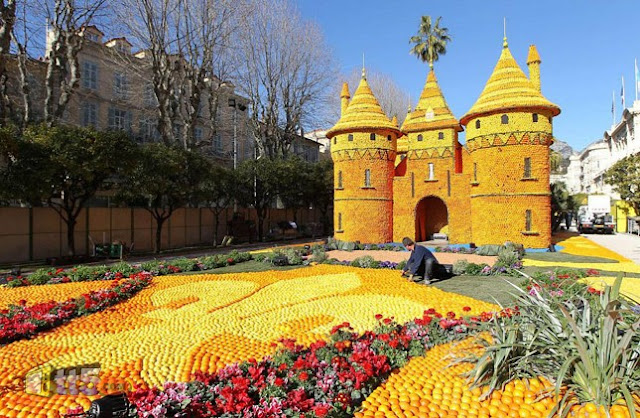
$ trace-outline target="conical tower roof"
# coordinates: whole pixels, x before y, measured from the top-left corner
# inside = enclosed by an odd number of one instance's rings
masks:
[[[366,77],[363,70],[363,75],[357,88],[346,110],[336,124],[326,134],[329,139],[340,133],[360,130],[383,129],[389,130],[395,132],[398,136],[401,134],[397,126],[385,114],[370,88],[367,82]]]
[[[432,68],[428,74],[426,82],[415,110],[409,113],[406,120],[403,125],[403,132],[413,132],[433,129],[454,128],[460,132],[462,129],[458,121],[454,116],[448,106],[445,100],[436,78],[435,73]]]
[[[548,100],[537,90],[518,65],[510,52],[505,38],[503,49],[500,57],[485,87],[480,96],[467,114],[462,117],[461,122],[464,126],[473,118],[482,114],[488,114],[517,109],[538,109],[550,111],[553,116],[560,114],[560,108]]]

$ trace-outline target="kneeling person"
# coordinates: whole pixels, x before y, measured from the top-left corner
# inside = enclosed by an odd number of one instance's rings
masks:
[[[405,237],[402,241],[403,245],[412,252],[406,266],[402,273],[403,276],[408,276],[411,281],[420,282],[424,279],[423,283],[428,284],[433,279],[439,265],[437,260],[430,250],[423,246],[416,245],[412,239]]]

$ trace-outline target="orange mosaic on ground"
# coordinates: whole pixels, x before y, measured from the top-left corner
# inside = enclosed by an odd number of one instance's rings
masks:
[[[486,397],[487,388],[471,388],[464,374],[472,369],[472,365],[468,363],[455,362],[456,359],[481,354],[482,349],[472,337],[463,341],[440,345],[430,350],[422,357],[415,357],[397,373],[391,375],[387,382],[375,389],[362,404],[360,410],[355,414],[355,418],[372,417],[404,417],[437,418],[444,417],[495,418],[547,418],[557,404],[559,397],[552,396],[553,386],[547,379],[516,379],[509,383],[501,390],[497,390]],[[589,403],[573,407],[572,416],[587,418],[628,418],[630,414],[624,405],[615,405],[608,411]]]
[[[68,408],[79,405],[87,408],[91,400],[103,395],[86,396],[56,395],[45,397],[25,393],[22,387],[24,378],[29,371],[44,365],[59,368],[100,363],[100,388],[103,393],[130,385],[160,385],[166,381],[187,381],[195,371],[214,372],[231,363],[265,356],[274,352],[274,343],[281,338],[294,338],[305,345],[326,337],[333,326],[348,320],[357,331],[372,329],[378,324],[374,316],[379,313],[402,322],[421,316],[424,310],[431,308],[444,312],[452,311],[462,315],[464,306],[471,307],[470,315],[497,309],[494,305],[427,286],[418,285],[401,278],[397,270],[363,269],[340,266],[319,265],[307,268],[288,271],[210,275],[167,276],[154,278],[153,284],[129,300],[101,312],[76,319],[67,324],[28,340],[18,341],[0,348],[0,386],[12,390],[0,393],[0,416],[58,416]]]
[[[27,301],[29,306],[36,303],[53,301],[60,302],[77,297],[89,292],[107,288],[111,285],[111,281],[92,281],[86,282],[64,283],[48,285],[26,286],[11,288],[4,287],[0,289],[0,309],[6,308],[10,305],[15,305],[19,304],[21,300]]]

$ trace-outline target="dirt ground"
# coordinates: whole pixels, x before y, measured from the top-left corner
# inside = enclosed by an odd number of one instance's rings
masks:
[[[400,262],[409,258],[411,252],[405,251],[371,250],[365,250],[347,251],[335,250],[327,252],[328,258],[335,258],[342,261],[351,261],[359,257],[367,255],[372,256],[375,260],[383,261]],[[440,264],[453,264],[459,260],[466,260],[470,262],[478,264],[485,263],[489,265],[493,265],[497,258],[493,256],[481,256],[473,254],[447,253],[441,252],[434,252],[435,256]]]

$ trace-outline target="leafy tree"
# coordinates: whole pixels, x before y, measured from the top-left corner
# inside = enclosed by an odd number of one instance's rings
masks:
[[[311,164],[302,160],[296,156],[291,158],[281,161],[278,168],[280,172],[279,179],[277,186],[278,190],[278,195],[282,201],[286,209],[291,209],[293,212],[293,221],[297,223],[297,218],[298,210],[302,208],[308,203],[305,198],[311,175]]]
[[[572,216],[578,209],[580,205],[579,195],[570,195],[564,182],[551,183],[551,200],[552,222],[552,231],[556,231],[563,219],[566,221],[567,229],[570,225]]]
[[[75,255],[75,228],[78,216],[88,200],[94,197],[97,192],[111,189],[114,185],[114,179],[127,173],[133,156],[134,144],[126,135],[120,132],[97,132],[89,129],[70,127],[35,127],[26,129],[22,137],[16,138],[5,152],[7,162],[3,177],[7,187],[6,193],[13,199],[36,205],[45,204],[55,210],[67,226],[67,242],[69,255]]]
[[[283,168],[285,164],[283,160],[277,159],[262,158],[255,160],[247,160],[243,162],[238,166],[237,175],[237,190],[236,194],[238,201],[241,205],[253,207],[256,211],[258,222],[258,238],[261,242],[264,236],[264,221],[278,194],[281,189]]]
[[[448,32],[448,28],[440,27],[441,16],[437,18],[434,25],[431,16],[422,16],[419,28],[418,33],[410,38],[410,43],[414,45],[409,52],[415,55],[423,62],[428,62],[430,67],[433,68],[433,63],[439,59],[440,55],[446,54],[446,49],[447,43],[452,40]]]
[[[132,206],[142,207],[150,213],[156,222],[155,252],[159,253],[161,249],[162,228],[166,220],[170,218],[174,211],[194,201],[200,187],[200,183],[207,175],[209,162],[199,153],[156,143],[140,145],[140,154],[131,174],[122,183],[117,195],[118,200]]]
[[[621,199],[628,203],[634,210],[636,214],[640,213],[640,154],[635,154],[626,157],[616,162],[612,167],[607,170],[605,177],[605,182],[613,186],[614,190],[620,194]]]
[[[550,154],[550,167],[551,173],[560,173],[562,170],[562,164],[563,158],[561,154],[551,149]]]
[[[233,205],[236,188],[236,177],[234,172],[222,166],[211,164],[207,173],[200,185],[197,198],[198,202],[203,204],[213,213],[215,220],[215,225],[213,237],[214,246],[218,244],[218,233],[220,222],[220,218],[223,212]]]
[[[328,159],[311,165],[310,170],[310,174],[307,178],[305,186],[305,201],[319,211],[321,216],[321,221],[323,224],[323,234],[326,235],[330,234],[329,228],[331,221],[329,213],[334,197],[334,191],[333,164],[332,160]]]

